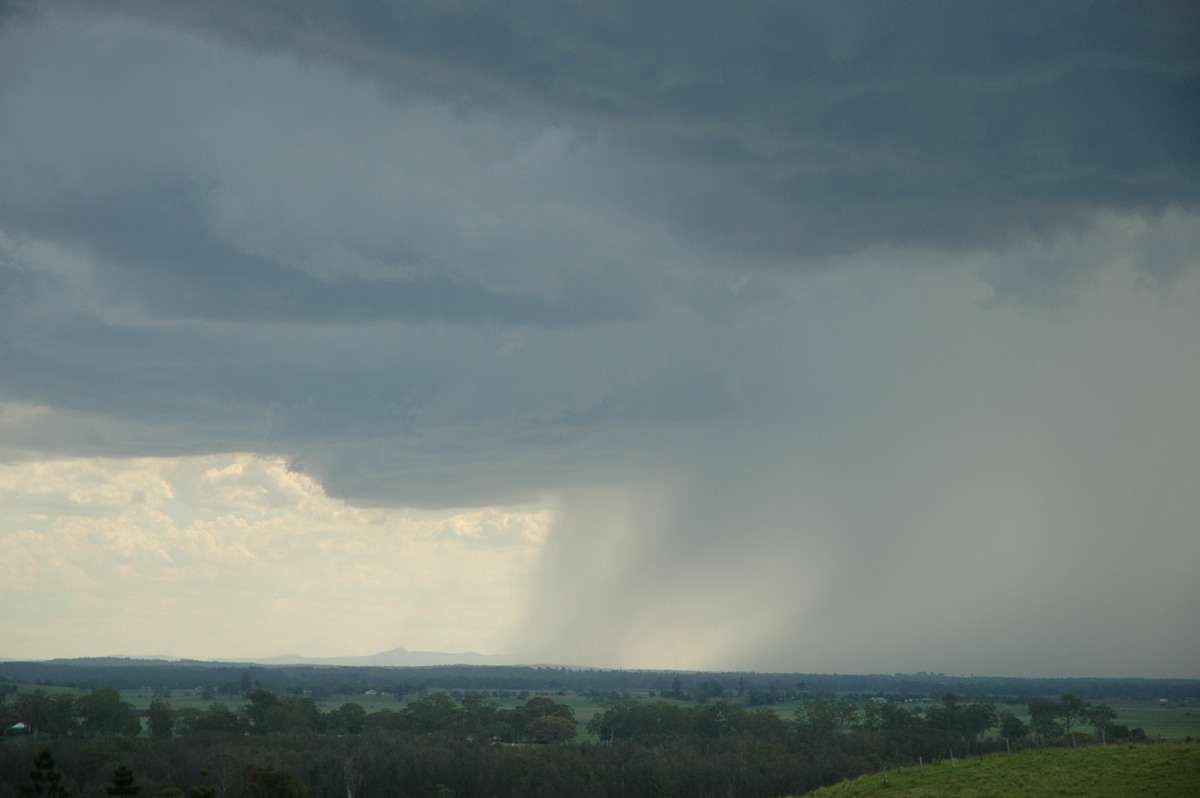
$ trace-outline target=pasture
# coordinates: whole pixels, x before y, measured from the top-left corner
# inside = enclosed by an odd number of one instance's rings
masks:
[[[1013,756],[993,755],[982,759],[960,760],[953,766],[947,761],[867,775],[806,794],[805,798],[831,798],[845,796],[886,796],[893,798],[1040,798],[1044,796],[1088,798],[1121,798],[1134,795],[1161,796],[1194,796],[1200,781],[1200,745],[1128,745],[1107,747],[1036,749],[1021,752]]]

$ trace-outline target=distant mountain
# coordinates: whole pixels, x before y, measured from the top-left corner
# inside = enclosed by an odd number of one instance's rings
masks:
[[[40,661],[53,663],[92,666],[116,666],[158,663],[174,663],[204,666],[227,666],[233,664],[334,666],[383,667],[408,667],[458,665],[481,665],[500,666],[517,664],[512,658],[496,655],[488,655],[475,652],[452,653],[429,651],[409,651],[401,647],[371,655],[332,657],[306,657],[294,654],[285,654],[267,657],[227,658],[208,660],[195,660],[166,655],[147,655],[133,656],[116,654],[100,657],[58,658]],[[16,660],[0,657],[0,663],[40,660]]]
[[[497,655],[487,655],[474,652],[454,653],[423,651],[409,651],[401,647],[371,655],[315,658],[289,654],[260,658],[250,658],[237,661],[269,665],[312,665],[347,666],[404,667],[438,665],[503,665],[516,664],[509,658]]]

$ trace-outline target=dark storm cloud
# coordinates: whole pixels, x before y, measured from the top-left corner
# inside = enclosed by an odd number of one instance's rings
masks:
[[[780,280],[877,247],[969,252],[1021,248],[1032,234],[1084,233],[1100,211],[1158,212],[1197,201],[1197,150],[1191,145],[1199,58],[1191,45],[1197,14],[1189,4],[733,4],[569,4],[315,3],[38,3],[8,35],[0,222],[11,248],[5,280],[7,398],[133,418],[235,418],[211,438],[226,443],[230,426],[295,456],[340,463],[332,482],[344,494],[388,496],[388,472],[420,469],[436,453],[481,476],[457,479],[464,498],[493,480],[522,491],[541,474],[555,483],[594,452],[618,452],[650,428],[682,429],[755,414],[782,402],[806,420],[840,407],[862,382],[822,320],[796,322]],[[1051,249],[991,262],[980,272],[999,296],[1029,303],[1068,298],[1094,266]],[[1190,267],[1186,236],[1162,257],[1134,259],[1145,274],[1170,282]],[[355,465],[355,455],[304,449],[340,436],[377,446],[378,472]],[[797,390],[771,354],[781,349],[825,376]],[[466,453],[485,446],[501,460],[510,445],[529,458],[529,469],[491,469]],[[53,244],[54,256],[20,254],[29,241]],[[78,261],[51,270],[45,258]]]
[[[1193,141],[1197,122],[1200,12],[1190,3],[819,3],[592,4],[371,3],[348,6],[301,2],[278,6],[237,3],[132,3],[122,7],[205,30],[252,48],[279,50],[350,67],[400,95],[429,94],[469,105],[506,108],[605,132],[642,160],[644,182],[636,191],[645,209],[708,245],[803,264],[805,259],[879,243],[956,248],[1002,247],[1018,236],[1081,228],[1096,209],[1155,210],[1200,199],[1200,171]]]
[[[613,320],[628,310],[603,306],[604,298],[582,298],[568,305],[555,306],[539,298],[489,290],[437,275],[399,279],[369,280],[346,274],[326,281],[261,256],[244,253],[212,236],[202,198],[190,182],[181,180],[163,185],[137,186],[133,191],[116,191],[97,198],[64,197],[49,208],[12,208],[5,215],[10,232],[88,246],[108,266],[101,280],[114,295],[142,302],[149,316],[173,319],[310,323],[397,320],[467,323],[492,322],[520,325],[558,325]]]

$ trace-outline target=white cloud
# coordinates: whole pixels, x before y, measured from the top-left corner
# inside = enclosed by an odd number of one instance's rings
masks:
[[[283,460],[246,455],[217,455],[195,458],[42,460],[0,466],[0,593],[6,606],[23,608],[0,621],[7,657],[32,657],[62,654],[161,653],[200,657],[263,656],[309,646],[303,653],[372,653],[399,645],[418,650],[500,650],[516,623],[554,515],[548,508],[488,508],[438,513],[354,508],[326,496],[314,480],[290,470]]]

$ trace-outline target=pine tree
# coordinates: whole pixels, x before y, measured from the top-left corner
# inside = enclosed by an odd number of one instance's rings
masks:
[[[22,794],[26,796],[44,796],[48,798],[67,798],[69,794],[61,782],[62,777],[56,768],[56,764],[51,750],[47,747],[42,749],[34,758],[33,765],[29,775],[30,784],[20,786]]]
[[[140,786],[134,785],[134,777],[132,772],[126,765],[121,765],[114,772],[111,786],[107,787],[106,792],[108,796],[137,796],[140,792]]]

